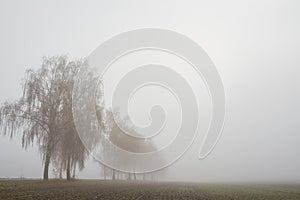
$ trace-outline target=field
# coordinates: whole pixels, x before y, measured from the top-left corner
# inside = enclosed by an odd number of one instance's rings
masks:
[[[181,183],[161,182],[163,183],[154,182],[132,181],[104,181],[82,180],[71,181],[53,180],[48,181],[36,180],[0,180],[0,199],[84,199],[166,199],[300,199],[300,184],[273,185],[261,184],[211,184]]]

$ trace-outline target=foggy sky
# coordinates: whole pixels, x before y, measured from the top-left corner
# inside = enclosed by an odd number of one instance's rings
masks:
[[[20,84],[26,68],[38,68],[43,56],[49,56],[67,54],[72,58],[87,57],[96,47],[113,35],[134,29],[148,27],[170,29],[186,35],[201,45],[214,62],[223,80],[226,96],[226,121],[222,136],[218,144],[210,156],[204,160],[197,160],[198,149],[201,141],[197,140],[185,156],[166,171],[166,180],[205,181],[300,181],[300,104],[300,83],[299,79],[300,67],[300,5],[299,1],[200,1],[158,1],[57,1],[15,1],[3,0],[0,4],[0,92],[0,101],[17,99],[21,94]],[[36,146],[25,151],[21,147],[21,139],[11,141],[8,137],[0,136],[0,177],[42,177],[42,165]],[[98,166],[93,161],[89,161],[86,169],[79,174],[79,178],[101,178]]]

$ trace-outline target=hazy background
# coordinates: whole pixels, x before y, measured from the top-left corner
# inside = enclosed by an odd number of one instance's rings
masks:
[[[166,180],[203,181],[300,181],[300,82],[299,78],[300,70],[300,1],[295,1],[178,1],[81,1],[18,1],[0,0],[0,101],[13,100],[21,95],[20,83],[26,68],[38,68],[43,56],[67,54],[72,58],[88,56],[98,45],[112,36],[125,31],[146,27],[167,28],[187,35],[202,46],[214,62],[223,80],[227,99],[227,119],[222,137],[212,154],[206,160],[198,160],[197,157],[200,141],[196,142],[184,157],[167,170]],[[20,139],[11,140],[7,137],[0,136],[0,177],[42,177],[42,164],[36,148],[22,149]],[[84,171],[78,174],[80,178],[100,178],[100,171],[97,165],[91,160]]]

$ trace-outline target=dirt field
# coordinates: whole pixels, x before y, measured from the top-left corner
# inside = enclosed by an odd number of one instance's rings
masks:
[[[0,180],[0,199],[84,199],[300,199],[300,185],[247,185],[237,184],[233,185],[221,184],[203,184],[181,183],[165,183],[146,182],[138,181],[134,182],[124,181],[101,181],[79,180],[70,182],[57,180],[46,181],[36,180]]]

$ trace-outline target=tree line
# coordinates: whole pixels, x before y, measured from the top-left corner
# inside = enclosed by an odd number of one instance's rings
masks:
[[[89,71],[88,63],[85,59],[81,59],[73,61],[69,60],[67,56],[57,56],[53,57],[43,57],[41,67],[35,70],[31,69],[26,70],[24,79],[22,82],[23,91],[21,97],[12,102],[4,102],[0,108],[0,125],[2,134],[10,136],[11,138],[20,133],[22,137],[22,147],[26,149],[29,145],[37,145],[42,158],[43,166],[43,180],[49,180],[49,169],[51,164],[61,179],[64,172],[66,179],[70,180],[76,176],[76,170],[83,170],[89,154],[79,137],[75,126],[72,111],[72,93],[77,74],[80,70],[84,70],[88,71],[86,79],[94,79],[93,72]],[[96,107],[98,120],[103,130],[109,133],[107,141],[112,140],[117,143],[123,148],[134,148],[132,150],[137,152],[141,150],[146,151],[155,148],[153,144],[141,141],[139,144],[131,144],[130,140],[122,135],[112,118],[112,111],[104,109],[100,103]],[[104,178],[109,177],[112,179],[136,179],[139,177],[135,174],[128,174],[116,171],[107,167],[102,166]],[[103,148],[103,154],[111,153],[113,157],[113,150]],[[153,177],[151,175],[144,175],[139,178]],[[98,92],[99,98],[103,94],[101,90]]]

